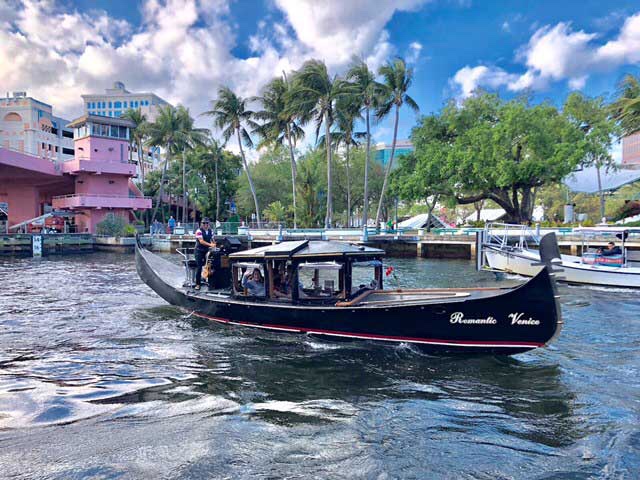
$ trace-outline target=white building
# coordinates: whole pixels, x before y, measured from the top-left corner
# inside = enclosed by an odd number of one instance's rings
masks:
[[[0,98],[0,146],[9,149],[57,161],[63,161],[73,158],[74,154],[73,131],[67,128],[68,120],[54,116],[52,112],[52,106],[27,96],[26,92],[13,92],[12,97],[7,93],[6,98]]]
[[[149,122],[153,122],[157,117],[160,107],[166,106],[170,104],[155,94],[150,92],[134,93],[127,91],[123,82],[114,82],[113,88],[106,89],[104,94],[86,94],[82,95],[84,106],[85,114],[99,115],[113,117],[120,117],[126,110],[133,109],[140,109]]]
[[[116,81],[111,89],[106,89],[104,94],[87,94],[81,95],[84,105],[84,114],[114,117],[119,117],[127,111],[131,109],[135,110],[139,109],[146,117],[148,122],[154,122],[158,116],[160,107],[171,106],[168,102],[153,93],[147,92],[140,92],[136,93],[127,91],[123,82]],[[158,167],[162,156],[161,149],[154,147],[144,149],[145,171],[151,171]],[[133,145],[132,159],[137,162],[138,158],[136,145]],[[137,177],[140,178],[140,170]]]

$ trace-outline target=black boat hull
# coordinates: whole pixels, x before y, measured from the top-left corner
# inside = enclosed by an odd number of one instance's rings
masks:
[[[554,282],[545,268],[535,277],[523,285],[508,289],[498,289],[489,296],[436,303],[410,304],[405,305],[321,306],[278,304],[202,294],[182,287],[176,278],[181,272],[180,267],[160,264],[165,261],[138,246],[136,250],[136,265],[141,279],[159,295],[169,303],[183,308],[197,316],[220,323],[257,328],[286,333],[301,333],[339,339],[353,339],[412,344],[424,351],[436,353],[515,354],[544,346],[559,334],[562,322],[555,292]]]

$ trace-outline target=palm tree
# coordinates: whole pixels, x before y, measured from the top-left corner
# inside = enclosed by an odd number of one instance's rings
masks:
[[[316,124],[316,138],[318,138],[320,130],[323,124],[325,131],[325,146],[327,158],[327,197],[325,223],[325,228],[329,228],[333,222],[332,181],[332,150],[331,129],[334,122],[334,112],[336,100],[346,93],[344,89],[345,85],[336,77],[330,77],[324,62],[317,60],[308,60],[294,76],[289,105],[290,112],[296,114],[303,123],[313,119]]]
[[[364,108],[366,129],[366,147],[365,158],[364,181],[363,208],[363,225],[366,227],[368,220],[368,209],[369,191],[368,178],[370,159],[370,145],[371,141],[370,124],[370,112],[372,108],[377,108],[380,102],[380,98],[383,94],[385,90],[384,86],[375,80],[375,76],[370,70],[364,60],[360,59],[354,61],[346,76],[349,81],[353,82],[356,88],[356,93],[357,103],[360,108]]]
[[[218,221],[220,214],[220,197],[219,174],[219,165],[223,158],[223,147],[215,140],[211,139],[206,147],[205,157],[214,163],[214,170],[216,194],[215,220]]]
[[[386,167],[384,179],[376,216],[376,225],[380,222],[381,218],[382,208],[395,153],[400,108],[406,103],[413,111],[418,112],[419,108],[417,104],[407,93],[412,81],[413,73],[413,69],[407,67],[404,59],[398,57],[393,62],[389,62],[379,69],[379,74],[383,76],[386,95],[382,100],[376,112],[376,117],[380,120],[388,115],[395,106],[395,114],[394,129],[390,159]]]
[[[304,131],[298,123],[296,114],[292,112],[287,103],[290,99],[291,85],[284,73],[283,77],[273,79],[264,89],[261,97],[255,98],[262,103],[263,110],[256,112],[255,118],[264,122],[253,131],[259,134],[262,140],[261,144],[276,144],[283,145],[286,139],[290,153],[293,197],[293,216],[294,228],[297,228],[296,180],[297,174],[297,169],[295,155],[295,144],[304,137]]]
[[[183,130],[186,134],[178,146],[182,148],[182,193],[183,197],[182,216],[182,223],[186,224],[187,220],[188,202],[186,179],[186,150],[195,148],[198,145],[202,145],[206,140],[209,130],[201,128],[195,128],[194,123],[194,119],[189,115],[189,110],[183,107],[179,107],[178,111],[182,124]]]
[[[162,172],[158,197],[151,221],[153,222],[156,218],[159,207],[161,204],[163,195],[167,169],[173,154],[189,145],[193,145],[195,140],[199,138],[203,133],[202,129],[193,129],[193,119],[191,118],[187,109],[181,106],[175,107],[169,105],[165,107],[159,107],[158,115],[154,123],[149,123],[147,133],[148,133],[147,144],[154,146],[161,146],[165,148],[165,159]]]
[[[214,120],[214,125],[221,130],[225,143],[235,134],[237,137],[238,144],[244,168],[248,179],[249,185],[254,201],[258,226],[261,223],[259,206],[256,193],[248,165],[242,145],[244,140],[245,145],[250,148],[254,145],[251,137],[245,125],[253,129],[257,128],[258,124],[253,121],[254,112],[246,108],[247,100],[236,95],[230,88],[223,86],[218,91],[218,99],[212,102],[213,109],[203,113],[203,115],[212,116]]]
[[[138,164],[140,168],[141,180],[141,185],[144,186],[145,176],[145,160],[143,152],[143,144],[146,138],[146,130],[148,127],[146,115],[142,113],[141,108],[136,109],[130,109],[124,112],[121,118],[125,118],[135,123],[135,127],[131,131],[130,143],[136,145],[138,160]]]
[[[350,166],[350,147],[359,145],[358,139],[367,135],[363,132],[355,132],[355,121],[363,119],[360,113],[361,107],[359,101],[355,101],[358,97],[350,96],[345,98],[341,98],[336,105],[336,122],[339,130],[332,133],[335,140],[334,142],[337,146],[342,145],[345,149],[346,177],[347,195],[347,226],[351,227],[351,214],[352,208],[351,189]],[[366,171],[367,165],[365,165],[365,184],[366,186],[367,173]]]
[[[613,118],[619,123],[623,135],[627,136],[640,131],[640,78],[632,75],[626,75],[619,86],[619,97],[611,106],[612,114]]]

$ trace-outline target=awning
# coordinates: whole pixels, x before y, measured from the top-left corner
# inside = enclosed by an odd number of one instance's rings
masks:
[[[55,216],[62,217],[70,217],[75,215],[76,213],[72,212],[60,211],[53,211],[46,214],[27,220],[9,227],[10,230],[15,229],[31,224],[43,224],[45,219]]]
[[[599,193],[597,171],[595,167],[590,167],[572,174],[565,178],[564,183],[572,192],[592,193]],[[622,169],[614,171],[601,168],[601,176],[602,190],[606,192],[613,192],[626,185],[640,180],[640,170]]]

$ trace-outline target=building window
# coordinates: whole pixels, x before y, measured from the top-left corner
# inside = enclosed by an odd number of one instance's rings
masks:
[[[108,108],[112,108],[112,103],[110,100],[108,103]]]
[[[114,101],[114,108],[118,109],[122,108],[122,103],[120,101],[116,101],[115,103]]]
[[[120,110],[116,110],[114,113],[115,118],[116,117],[120,117],[121,116],[121,112]]]
[[[74,151],[73,149],[65,148],[63,146],[62,153],[65,155],[74,155]]]
[[[127,106],[127,101],[124,101],[123,104],[123,108],[125,108],[126,110]]]

